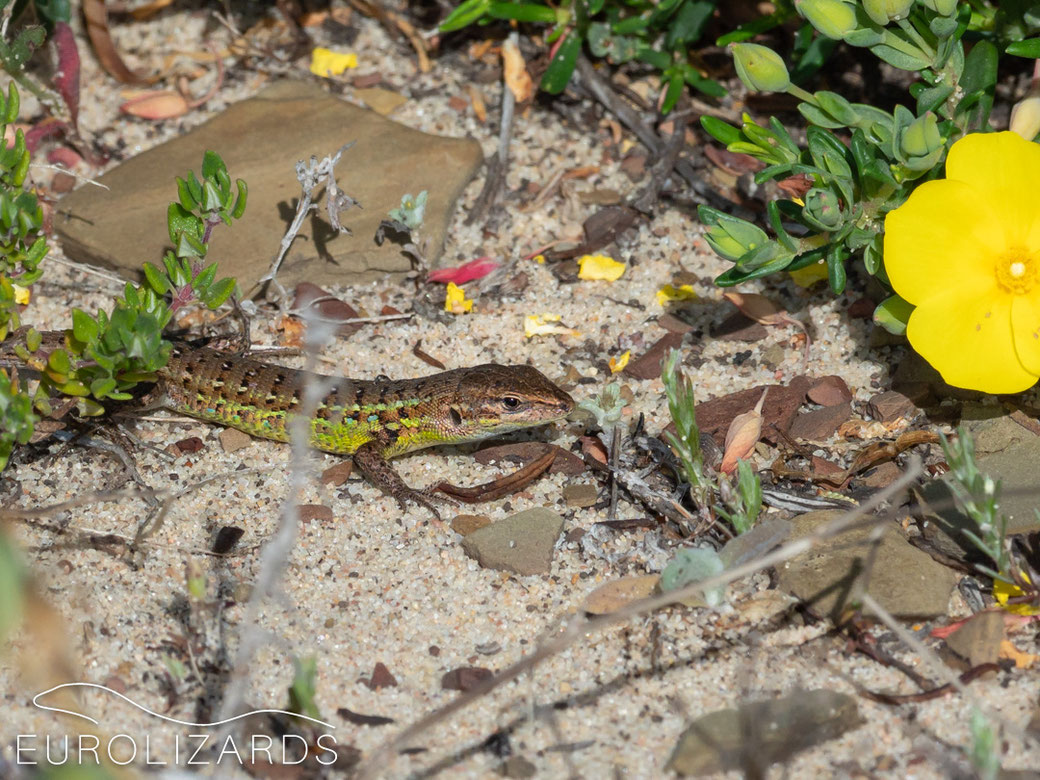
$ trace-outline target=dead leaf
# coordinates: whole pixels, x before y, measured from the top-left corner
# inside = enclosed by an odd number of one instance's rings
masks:
[[[55,73],[54,82],[68,109],[72,126],[76,126],[78,122],[78,117],[80,93],[80,59],[75,38],[69,25],[65,22],[60,21],[55,23],[51,40],[57,53],[58,61],[58,67]]]
[[[150,83],[148,77],[130,70],[125,64],[116,49],[109,31],[107,13],[104,0],[84,0],[82,6],[88,34],[95,52],[104,69],[112,76],[122,83],[129,84],[141,84]]]
[[[745,458],[753,450],[761,435],[763,422],[762,409],[769,391],[766,387],[755,407],[750,411],[737,415],[730,424],[725,441],[724,454],[720,469],[724,474],[732,474],[736,467],[738,460]]]
[[[174,118],[186,114],[190,107],[188,101],[178,92],[167,90],[158,90],[140,93],[120,106],[121,112],[146,119],[157,120]]]
[[[487,119],[487,113],[486,102],[482,93],[475,85],[470,84],[466,86],[475,116],[480,123],[485,123]]]
[[[493,501],[521,490],[536,479],[551,466],[556,454],[554,450],[550,450],[541,457],[520,469],[490,482],[474,487],[462,487],[453,485],[447,482],[441,482],[434,487],[434,491],[442,493],[464,503],[479,503]]]
[[[1040,655],[1036,655],[1025,652],[1019,651],[1010,640],[1002,640],[1000,647],[1000,657],[1003,659],[1009,659],[1014,661],[1016,668],[1021,668],[1026,669],[1030,668],[1040,659]]]
[[[361,328],[361,323],[349,321],[359,318],[359,314],[355,309],[345,302],[327,292],[318,286],[308,282],[300,282],[295,289],[295,295],[292,307],[292,313],[299,317],[305,314],[317,316],[321,321],[334,324],[340,323],[337,333],[341,336],[346,337],[351,335]]]
[[[534,93],[534,83],[526,69],[526,65],[517,43],[508,37],[503,44],[501,51],[503,60],[504,80],[518,104],[530,100]]]
[[[650,596],[654,591],[660,579],[660,575],[654,575],[632,576],[610,581],[601,585],[588,594],[582,606],[585,612],[595,615],[603,615],[615,612],[632,602]]]

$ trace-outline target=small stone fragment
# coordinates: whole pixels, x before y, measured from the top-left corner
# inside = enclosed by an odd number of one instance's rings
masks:
[[[824,407],[833,406],[852,401],[853,396],[843,378],[832,375],[819,378],[810,388],[807,393],[809,400]]]
[[[774,370],[782,364],[788,352],[780,344],[774,343],[764,349],[760,357],[762,364],[769,368]]]
[[[793,419],[803,402],[810,383],[806,377],[798,376],[791,379],[788,385],[762,385],[696,404],[696,417],[702,436],[709,435],[723,441],[734,417],[754,408],[761,397],[764,389],[770,388],[763,409],[763,423],[762,440],[776,444],[778,429],[786,433]]]
[[[595,485],[588,483],[580,483],[582,484],[568,485],[563,490],[563,499],[567,505],[580,508],[584,508],[594,506],[598,499],[598,490]]]
[[[657,318],[657,324],[664,329],[672,333],[676,333],[682,335],[694,331],[694,326],[680,319],[676,316],[672,314],[666,313]]]
[[[377,690],[387,687],[396,687],[398,684],[395,677],[389,670],[385,664],[381,662],[377,662],[374,666],[371,678],[360,681],[372,690]]]
[[[852,415],[851,403],[844,402],[834,406],[825,406],[817,410],[802,413],[797,415],[792,422],[788,432],[791,438],[809,441],[825,441],[831,437],[843,423],[850,419]]]
[[[201,451],[205,446],[201,438],[197,436],[192,436],[178,441],[173,445],[177,451],[178,455],[191,454]]]
[[[588,594],[582,607],[585,612],[595,615],[609,614],[618,610],[636,600],[648,597],[654,592],[660,579],[658,574],[626,577],[620,579],[609,581],[598,587]]]
[[[460,514],[453,518],[450,523],[451,529],[462,536],[466,536],[481,528],[488,525],[492,522],[488,517],[480,515]]]
[[[249,445],[252,441],[252,437],[245,433],[236,429],[230,428],[224,428],[219,435],[219,440],[222,448],[225,453],[232,453]]]
[[[656,379],[661,376],[662,368],[662,362],[668,353],[673,349],[678,349],[683,342],[684,334],[677,332],[669,332],[655,343],[642,355],[629,363],[624,370],[625,374],[637,379]]]
[[[504,777],[514,780],[527,780],[535,776],[537,771],[537,767],[527,759],[522,756],[511,756],[501,764],[498,771]]]
[[[912,400],[902,393],[892,390],[874,395],[868,402],[868,410],[874,419],[884,423],[893,422],[901,418],[911,419],[917,412],[917,408]]]
[[[539,507],[527,510],[479,529],[464,537],[462,544],[464,551],[485,568],[506,571],[521,575],[548,574],[551,565],[556,541],[559,537],[564,524],[563,518],[551,510]]]
[[[348,480],[352,473],[353,461],[348,458],[341,461],[329,467],[322,472],[320,479],[321,483],[336,487],[343,485]]]
[[[443,690],[457,690],[463,692],[470,690],[484,680],[493,676],[493,672],[489,669],[478,667],[461,667],[450,671],[442,675],[441,686]]]
[[[884,608],[898,618],[929,618],[946,614],[950,595],[958,579],[956,572],[936,562],[926,553],[914,547],[900,534],[895,525],[889,524],[879,542],[869,579],[868,592]],[[815,613],[835,618],[841,614],[851,593],[852,586],[871,553],[871,528],[862,528],[843,533],[778,566],[779,587],[805,601]],[[791,539],[806,536],[843,514],[839,510],[812,511],[792,519],[794,528]]]
[[[303,523],[308,523],[314,520],[325,521],[332,521],[334,518],[333,510],[329,507],[319,504],[302,504],[298,506],[299,521]]]
[[[391,724],[395,722],[395,719],[383,716],[361,714],[344,707],[336,709],[336,714],[351,723],[357,725],[374,726],[372,727]]]
[[[406,97],[396,92],[376,87],[355,89],[354,97],[363,102],[371,109],[382,116],[386,116],[408,101]]]
[[[945,639],[946,645],[956,654],[967,661],[972,667],[985,663],[996,663],[1001,657],[1001,644],[1005,638],[1005,613],[1001,610],[988,610],[974,615]]]
[[[230,551],[244,534],[244,529],[237,526],[229,525],[225,525],[220,528],[214,540],[211,550],[214,553],[220,555],[225,554]]]
[[[774,763],[785,761],[801,751],[836,737],[862,724],[855,698],[829,690],[794,691],[777,700],[746,702],[737,708],[720,710],[698,718],[683,732],[666,767],[682,775],[702,775],[744,768],[747,761],[752,760],[758,776],[765,776],[765,770]]]
[[[886,487],[902,476],[902,471],[893,461],[885,461],[863,473],[859,478],[863,485],[877,489],[881,489]]]

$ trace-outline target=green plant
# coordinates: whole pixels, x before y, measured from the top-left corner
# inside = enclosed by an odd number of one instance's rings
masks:
[[[313,655],[302,659],[294,655],[291,657],[294,673],[293,680],[289,688],[289,703],[288,710],[318,720],[322,717],[315,700],[316,692],[316,659]]]
[[[562,91],[570,80],[584,43],[593,55],[606,58],[613,63],[636,61],[648,64],[660,71],[663,91],[661,110],[666,114],[675,106],[686,84],[714,98],[726,93],[721,85],[702,74],[690,57],[690,48],[699,38],[718,5],[714,0],[565,0],[557,6],[524,0],[463,0],[442,23],[440,29],[446,32],[460,29],[471,24],[500,20],[549,25],[544,41],[552,47],[552,59],[541,81],[541,89],[554,94]]]
[[[728,521],[738,534],[744,533],[753,526],[761,510],[762,502],[761,482],[748,462],[737,460],[737,479],[734,485],[725,474],[719,474],[717,488],[722,503],[715,502],[716,485],[705,472],[695,411],[695,392],[692,382],[678,366],[680,352],[673,349],[666,358],[662,369],[662,381],[665,386],[671,417],[677,433],[666,432],[666,437],[678,455],[685,479],[689,483],[692,502],[704,513],[714,513]]]
[[[949,145],[964,133],[988,130],[1000,55],[1040,53],[1040,46],[1014,41],[1038,27],[1038,20],[1022,10],[997,13],[993,4],[932,0],[889,2],[870,0],[855,5],[837,0],[801,0],[795,5],[821,37],[869,49],[876,57],[894,67],[918,75],[909,89],[914,109],[899,104],[891,113],[868,104],[852,103],[830,90],[810,93],[794,84],[780,56],[766,47],[746,42],[731,47],[739,75],[750,90],[785,91],[800,99],[799,110],[808,124],[804,149],[775,117],[763,126],[745,114],[739,128],[710,117],[701,118],[705,130],[732,151],[750,154],[766,163],[756,180],[785,180],[801,194],[769,202],[767,210],[772,236],[756,225],[702,205],[699,211],[711,247],[734,265],[715,280],[724,287],[785,270],[797,270],[816,263],[825,263],[831,289],[838,294],[845,288],[849,259],[860,258],[866,271],[888,284],[882,261],[884,215],[902,204],[919,182],[930,180],[941,171]],[[879,308],[895,330],[905,327],[907,308],[892,298]],[[969,32],[975,43],[968,49],[962,40]]]
[[[34,421],[33,409],[46,416],[54,412],[56,398],[71,399],[77,413],[86,417],[103,414],[105,401],[127,401],[138,382],[155,380],[155,372],[167,362],[171,346],[162,335],[177,310],[195,302],[217,309],[236,290],[234,279],[216,279],[217,265],[205,263],[210,235],[217,223],[229,224],[243,215],[247,198],[246,184],[240,179],[233,186],[222,158],[212,151],[204,155],[201,180],[192,173],[177,182],[179,199],[168,208],[168,232],[174,248],[165,254],[162,267],[144,263],[145,285],[128,283],[110,311],[99,311],[95,315],[73,308],[72,325],[60,346],[44,345],[42,335],[30,327],[11,349],[39,378],[32,392],[15,387],[4,374],[0,383],[0,412],[5,418],[4,434],[0,438],[0,469],[5,465],[15,442],[27,441]],[[12,262],[0,266],[0,291],[6,284],[35,280],[39,275],[38,262],[47,249],[41,236],[30,249],[16,253],[23,273],[11,279]],[[21,202],[6,179],[0,176],[0,204]],[[25,217],[21,223],[31,229],[33,221]],[[17,326],[17,311],[7,318]],[[32,256],[31,271],[23,258]]]

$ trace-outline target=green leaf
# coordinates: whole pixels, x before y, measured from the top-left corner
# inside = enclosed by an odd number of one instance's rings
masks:
[[[205,179],[214,179],[221,173],[227,175],[226,165],[220,155],[213,151],[205,150],[202,166],[202,174]]]
[[[162,295],[169,291],[170,287],[169,281],[160,269],[151,263],[146,261],[143,264],[143,271],[147,282],[152,289],[158,294]]]
[[[238,192],[234,207],[231,212],[231,216],[235,219],[240,219],[245,212],[247,199],[248,190],[246,182],[239,178],[236,182]]]
[[[844,262],[848,254],[841,243],[835,243],[828,252],[826,257],[828,272],[828,278],[831,290],[837,295],[841,294],[844,290],[846,283],[846,272]]]
[[[706,115],[701,115],[701,122],[703,129],[710,135],[725,146],[739,141],[742,137],[741,131],[725,122],[714,117]]]
[[[17,120],[20,107],[20,96],[13,79],[9,84],[7,100],[6,101],[6,109],[3,120],[5,124],[11,124]]]
[[[315,701],[316,691],[315,681],[316,675],[316,658],[310,657],[301,659],[293,655],[292,660],[294,671],[294,677],[289,689],[289,710],[295,713],[305,715],[311,718],[320,719],[321,714]]]
[[[682,47],[699,39],[705,25],[715,11],[716,2],[709,2],[705,0],[685,0],[671,21],[665,35],[665,47],[672,50]]]
[[[954,91],[954,86],[946,84],[940,84],[933,87],[924,88],[919,90],[915,96],[917,99],[917,111],[918,115],[922,115],[930,111],[938,111],[939,108]],[[913,95],[913,87],[911,87],[911,92]]]
[[[203,302],[211,309],[215,309],[222,305],[231,295],[234,291],[236,286],[236,282],[234,278],[224,278],[212,285],[203,299]]]
[[[684,86],[684,80],[680,71],[673,71],[667,80],[667,87],[661,109],[662,114],[668,114],[679,100]]]
[[[919,71],[928,68],[931,64],[928,60],[908,54],[900,50],[891,47],[885,44],[879,44],[874,46],[870,47],[872,52],[879,58],[885,62],[899,69],[910,71]]]
[[[551,94],[557,94],[563,91],[567,84],[574,69],[579,52],[580,53],[582,41],[581,37],[575,30],[571,30],[558,48],[541,81],[541,88]]]
[[[452,11],[441,24],[439,28],[443,33],[463,28],[476,21],[484,15],[490,5],[490,0],[465,0]]]
[[[203,269],[192,281],[192,288],[200,294],[204,293],[213,284],[217,270],[217,265],[214,262]]]
[[[193,235],[202,235],[199,231],[200,220],[191,212],[185,209],[178,203],[171,203],[167,210],[168,229],[170,240],[174,245],[178,244],[179,236],[185,233],[189,233]]]
[[[543,5],[524,3],[500,2],[491,2],[487,8],[487,15],[495,18],[515,20],[521,22],[542,23],[551,24],[557,22],[556,10]]]
[[[79,309],[75,308],[72,310],[73,334],[76,340],[83,343],[88,343],[93,341],[97,338],[99,330],[97,323],[90,315]]]
[[[91,395],[100,400],[104,399],[112,393],[116,388],[117,383],[115,379],[109,376],[95,378],[90,384],[90,391]]]
[[[880,303],[876,308],[873,315],[873,320],[875,324],[896,335],[904,335],[909,318],[915,307],[897,295],[892,295]]]
[[[829,91],[818,91],[813,95],[819,107],[836,120],[847,126],[855,125],[858,117],[851,104],[840,95]]]
[[[1031,38],[1023,40],[1012,42],[1005,47],[1005,52],[1010,55],[1034,59],[1040,58],[1040,38]]]
[[[667,592],[680,589],[699,581],[707,579],[722,572],[725,566],[717,552],[709,548],[681,548],[661,573],[660,586],[662,591]],[[708,606],[717,606],[723,603],[725,596],[725,586],[718,586],[703,592],[703,597]]]

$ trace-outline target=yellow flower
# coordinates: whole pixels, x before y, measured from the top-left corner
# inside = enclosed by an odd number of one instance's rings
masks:
[[[888,214],[885,225],[884,265],[895,292],[916,307],[908,320],[907,336],[914,349],[933,365],[950,385],[993,393],[1016,393],[1031,387],[1040,376],[1040,202],[1034,193],[1040,178],[1040,147],[1011,132],[968,135],[953,144],[946,162],[946,179],[919,185],[904,205]]]
[[[17,284],[12,284],[14,291],[14,295],[15,303],[19,305],[27,305],[30,301],[31,294],[29,288],[27,288]]]
[[[663,306],[672,301],[677,301],[692,300],[698,298],[691,284],[683,284],[678,287],[668,284],[660,288],[656,294],[656,300],[659,305]]]
[[[466,298],[464,290],[451,281],[447,286],[444,308],[448,313],[459,314],[470,312],[473,307],[473,301]]]
[[[627,350],[617,358],[611,357],[609,363],[610,373],[615,374],[621,372],[628,365],[631,355],[630,350]]]
[[[1009,598],[1021,597],[1026,593],[1018,586],[999,579],[994,579],[992,592],[995,599],[1005,610],[1013,614],[1030,616],[1040,614],[1040,608],[1033,604],[1023,603],[1008,605]],[[1030,580],[1024,572],[1022,575],[1026,581]]]
[[[825,262],[821,260],[797,270],[789,271],[789,273],[795,283],[804,288],[810,287],[818,281],[828,278],[828,268]]]
[[[351,53],[346,54],[334,52],[326,48],[316,47],[312,52],[312,58],[309,71],[318,76],[327,77],[341,74],[349,68],[356,68],[358,64],[357,54]]]
[[[612,282],[617,280],[624,274],[626,266],[605,255],[584,255],[578,259],[579,269],[579,278],[585,280],[603,280]]]

